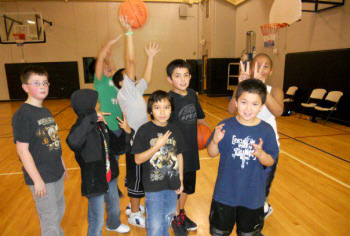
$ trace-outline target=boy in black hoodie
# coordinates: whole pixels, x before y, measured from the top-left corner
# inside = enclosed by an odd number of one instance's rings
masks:
[[[121,223],[120,219],[119,200],[117,185],[117,178],[119,174],[118,164],[114,156],[122,154],[130,150],[130,141],[134,134],[134,132],[129,126],[124,117],[124,121],[118,118],[120,122],[120,126],[123,131],[119,137],[112,132],[104,122],[103,113],[95,110],[98,98],[98,92],[88,89],[83,89],[72,93],[71,102],[74,111],[78,117],[76,122],[72,127],[66,141],[71,150],[75,151],[75,157],[81,169],[81,173],[82,183],[81,187],[82,195],[88,197],[88,219],[89,225],[88,232],[88,236],[101,235],[104,221],[104,202],[106,202],[107,208],[106,230],[111,231],[115,231],[119,233],[126,233],[130,231],[130,227]]]

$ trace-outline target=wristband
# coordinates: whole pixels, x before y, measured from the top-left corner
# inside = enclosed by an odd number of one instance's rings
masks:
[[[124,34],[127,36],[130,36],[134,34],[132,33],[134,32],[130,31]]]

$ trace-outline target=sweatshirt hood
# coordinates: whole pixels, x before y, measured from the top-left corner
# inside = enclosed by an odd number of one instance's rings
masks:
[[[85,115],[95,112],[95,108],[97,103],[98,97],[98,92],[94,90],[90,89],[83,89],[74,92],[71,97],[71,103],[74,111],[78,116]]]

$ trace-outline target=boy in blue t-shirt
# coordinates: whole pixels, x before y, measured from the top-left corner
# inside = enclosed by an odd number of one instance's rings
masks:
[[[210,157],[214,157],[221,153],[217,180],[216,183],[210,213],[210,234],[216,236],[221,235],[226,236],[230,235],[237,221],[237,234],[240,236],[261,236],[264,220],[264,210],[263,208],[265,199],[264,166],[272,166],[278,155],[278,147],[273,128],[267,123],[256,117],[264,106],[267,94],[266,85],[261,81],[257,79],[248,79],[239,83],[235,97],[235,104],[239,115],[226,119],[219,123],[207,144],[207,152]]]

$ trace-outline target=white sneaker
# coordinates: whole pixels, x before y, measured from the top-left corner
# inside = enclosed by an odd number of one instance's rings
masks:
[[[130,213],[128,218],[128,222],[131,226],[132,225],[139,227],[145,228],[145,218],[141,211],[140,211],[136,213]]]
[[[264,219],[265,219],[272,214],[273,210],[272,206],[268,203],[266,202],[265,201],[264,208]]]
[[[126,208],[126,215],[130,215],[131,211],[131,203],[129,203],[129,204]],[[140,202],[139,210],[139,212],[140,210],[143,215],[145,212],[145,208]]]
[[[116,229],[110,229],[106,227],[107,232],[108,231],[112,231],[120,233],[128,233],[130,231],[130,227],[126,225],[122,224]]]

